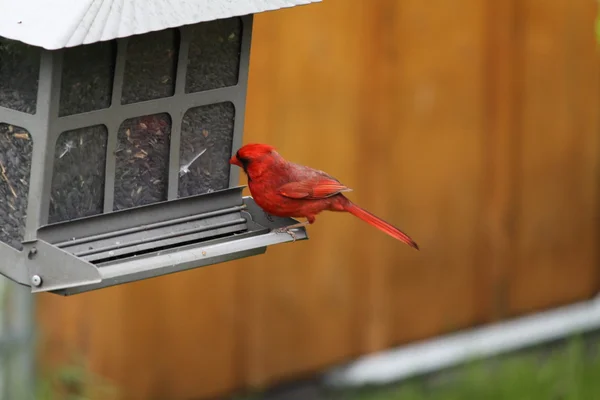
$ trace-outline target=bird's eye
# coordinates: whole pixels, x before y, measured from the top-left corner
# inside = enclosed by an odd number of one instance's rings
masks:
[[[242,163],[245,164],[250,160],[248,159],[243,157],[239,154],[239,150],[236,154],[237,159]]]
[[[245,158],[240,156],[239,152],[240,151],[236,152],[236,157],[241,164],[242,164],[242,168],[246,171],[249,163],[249,159]]]

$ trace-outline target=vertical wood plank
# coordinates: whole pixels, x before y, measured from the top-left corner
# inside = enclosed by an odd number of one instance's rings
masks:
[[[486,113],[485,132],[482,132],[483,140],[482,155],[484,159],[483,167],[485,172],[482,184],[482,199],[480,233],[480,239],[477,257],[479,283],[475,292],[475,299],[478,305],[478,319],[482,322],[489,322],[500,319],[507,314],[507,297],[509,281],[509,272],[514,261],[514,244],[518,237],[514,222],[520,169],[518,120],[519,116],[519,90],[517,85],[520,62],[517,51],[519,39],[517,29],[517,21],[520,17],[516,0],[497,1],[491,0],[486,2],[486,83]]]
[[[521,51],[523,74],[520,81],[522,93],[521,145],[519,211],[517,218],[518,241],[514,249],[518,258],[511,273],[510,306],[512,313],[528,312],[590,297],[598,288],[597,246],[598,240],[598,112],[599,108],[598,55],[593,33],[595,0],[558,0],[551,2],[539,0],[522,1],[521,11],[525,20]]]
[[[409,228],[422,248],[422,252],[405,252],[397,246],[387,262],[393,267],[386,279],[385,290],[390,291],[392,333],[388,345],[410,341],[473,325],[478,309],[473,295],[478,284],[477,273],[480,267],[475,258],[480,223],[477,212],[481,205],[485,97],[485,44],[485,3],[475,0],[462,0],[457,2],[405,0],[400,3],[394,29],[401,63],[396,69],[395,88],[396,130],[388,136],[388,145],[393,151],[388,168],[391,172],[388,185],[383,192],[390,202],[389,217]]]
[[[357,142],[362,156],[354,166],[354,173],[358,180],[352,198],[358,204],[386,220],[392,221],[389,216],[392,207],[390,196],[391,188],[397,183],[394,178],[395,172],[392,168],[392,160],[396,151],[390,144],[390,139],[396,129],[395,115],[398,111],[394,102],[395,95],[393,86],[396,68],[401,68],[399,51],[396,45],[399,38],[394,34],[395,16],[400,3],[384,0],[376,0],[365,5],[363,16],[365,23],[361,44],[362,51],[360,77],[360,111],[356,123],[359,129],[353,140]],[[390,293],[387,289],[386,281],[390,272],[393,248],[403,246],[402,250],[407,253],[412,250],[360,221],[352,221],[359,229],[351,240],[360,246],[357,250],[357,261],[363,268],[363,278],[355,288],[356,296],[360,299],[355,328],[362,333],[360,348],[361,352],[371,352],[383,349],[389,342],[391,322]]]

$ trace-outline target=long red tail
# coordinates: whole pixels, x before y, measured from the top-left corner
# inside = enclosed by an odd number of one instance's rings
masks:
[[[348,203],[345,207],[346,211],[394,238],[403,242],[419,251],[417,243],[404,233],[397,228],[358,206],[348,201]]]

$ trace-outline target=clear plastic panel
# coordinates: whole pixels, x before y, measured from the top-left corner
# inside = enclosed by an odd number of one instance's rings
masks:
[[[168,184],[169,150],[170,144],[171,120],[168,114],[163,113],[126,120],[121,126],[118,133],[118,143],[116,151],[116,164],[115,187],[114,210],[118,210],[145,205],[167,200]]]
[[[181,138],[179,183],[178,196],[183,197],[200,194],[227,188],[229,184],[230,167],[229,160],[231,156],[235,114],[235,110],[231,101],[194,108],[187,111],[183,118]]]
[[[116,41],[97,43],[65,49],[63,61],[59,114],[61,116],[75,114],[108,108],[111,104],[111,100],[116,58]]]
[[[22,249],[22,241],[25,232],[26,216],[28,201],[31,165],[33,148],[31,136],[25,129],[4,123],[0,123],[0,199],[4,199],[0,203],[0,240],[18,250]]]
[[[190,93],[225,87],[233,86],[238,83],[241,46],[242,26],[242,20],[236,17],[197,24],[191,27],[191,38],[188,59],[186,86],[186,92]]]
[[[174,29],[132,36],[129,40],[121,103],[128,104],[168,97],[174,95],[175,81],[180,38],[179,31]]]
[[[54,164],[51,187],[49,217],[49,223],[53,223],[100,214],[103,212],[105,179],[106,154],[108,133],[106,127],[101,125],[64,132],[60,135],[56,144],[54,156]]]
[[[31,114],[35,114],[36,110],[39,75],[41,53],[39,48],[27,45],[21,42],[10,40],[0,37],[0,106],[11,109]]]

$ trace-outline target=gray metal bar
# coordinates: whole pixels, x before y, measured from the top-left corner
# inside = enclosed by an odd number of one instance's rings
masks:
[[[75,287],[59,290],[52,291],[52,293],[67,296],[84,293],[112,286],[171,274],[201,267],[239,259],[257,255],[265,253],[266,248],[255,248],[242,251],[230,252],[226,255],[221,257],[210,257],[203,261],[195,260],[180,264],[169,264],[174,267],[168,269],[160,265],[154,269],[150,267],[137,264],[135,265],[126,265],[128,271],[122,270],[124,269],[107,271],[105,267],[100,269],[106,273],[101,283]]]
[[[114,192],[116,164],[116,153],[118,141],[118,130],[123,121],[116,118],[110,118],[101,122],[106,126],[108,135],[107,140],[105,167],[104,202],[103,210],[106,214],[112,212],[114,207]],[[107,111],[106,116],[114,115],[114,110],[118,110],[121,106],[121,100],[124,77],[126,65],[126,59],[128,42],[128,38],[117,40],[117,52],[115,62],[115,71],[113,77],[113,81],[111,105]]]
[[[108,124],[104,124],[107,130],[107,140],[105,164],[104,196],[103,203],[103,212],[108,213],[113,212],[114,206],[114,198],[116,166],[116,154],[118,142],[118,133],[119,125],[115,122]]]
[[[185,95],[185,89],[187,76],[187,72],[189,49],[191,37],[191,31],[189,26],[185,26],[180,28],[179,27],[180,42],[177,68],[175,86],[175,96],[181,95]]]
[[[20,259],[24,256],[21,252],[2,242],[0,242],[0,254],[2,255],[2,259],[0,262],[0,274],[16,283],[24,285],[29,285],[29,279],[26,269],[20,267]]]
[[[178,110],[185,105],[185,109],[193,108],[206,105],[228,101],[235,99],[239,90],[239,86],[233,86],[200,92],[187,94],[182,98],[171,97],[151,100],[137,103],[122,105],[114,109],[112,107],[107,109],[97,110],[84,113],[61,117],[56,121],[57,129],[61,132],[96,125],[104,124],[108,121],[117,120],[121,122],[131,118],[161,113],[175,114]],[[184,102],[186,104],[177,104]]]
[[[38,120],[35,128],[30,132],[33,140],[33,149],[25,234],[23,240],[31,240],[35,239],[38,227],[48,222],[50,187],[52,175],[54,145],[56,138],[50,138],[53,128],[51,123],[58,114],[58,109],[60,92],[62,51],[53,52],[42,50],[37,105]]]
[[[39,116],[25,113],[19,111],[6,108],[0,106],[0,123],[6,123],[18,127],[22,128],[26,130],[31,133],[32,140],[34,140],[33,131],[39,130]]]
[[[179,179],[180,157],[181,136],[182,122],[184,114],[184,110],[179,110],[171,115],[170,153],[169,158],[168,185],[168,191],[167,200],[175,200],[178,196]]]
[[[129,38],[117,39],[117,52],[115,62],[115,68],[113,82],[111,103],[110,108],[118,108],[121,104],[122,93],[125,71],[126,67],[127,53],[127,49],[129,41]]]
[[[172,232],[151,237],[142,238],[121,244],[121,243],[103,247],[90,249],[76,253],[74,254],[78,257],[86,257],[91,255],[118,249],[121,249],[125,247],[131,247],[152,242],[156,242],[160,240],[174,238],[207,231],[214,229],[224,228],[245,223],[245,219],[241,218],[238,218],[233,220],[228,220],[212,225],[199,226],[185,230]]]
[[[242,144],[245,115],[248,76],[249,72],[249,65],[251,46],[253,19],[253,15],[250,15],[242,17],[242,30],[241,51],[237,89],[235,98],[231,99],[235,108],[235,117],[233,133],[232,150],[232,156],[237,151]],[[234,166],[230,166],[229,182],[229,186],[235,186],[239,183],[240,169]]]
[[[158,255],[154,255],[149,259],[142,257],[132,258],[125,262],[120,262],[112,266],[103,266],[99,268],[104,283],[109,283],[110,279],[117,278],[121,279],[127,275],[136,274],[138,278],[142,276],[147,277],[156,276],[157,272],[163,275],[159,269],[167,265],[174,266],[178,270],[200,267],[239,258],[237,255],[259,250],[256,254],[260,254],[266,251],[267,246],[289,242],[293,240],[290,235],[283,233],[276,233],[272,232],[260,234],[262,231],[255,231],[240,235],[233,240],[228,240],[215,243],[198,244],[192,245],[187,248],[178,248],[173,252],[165,252]],[[305,231],[301,230],[297,235],[297,240],[303,240],[307,239]]]
[[[187,109],[185,90],[190,40],[190,28],[186,26],[179,29],[179,35],[180,39],[178,53],[178,59],[175,83],[175,90],[174,97],[178,106],[177,111],[173,111],[171,118],[170,152],[169,161],[168,188],[168,200],[175,200],[178,196],[180,157],[181,135],[182,123],[183,117]]]
[[[93,265],[81,259],[42,240],[38,240],[34,242],[24,243],[24,253],[20,260],[21,268],[26,268],[30,277],[37,275],[41,278],[41,285],[32,287],[31,293],[35,293],[55,290],[101,282],[101,277],[97,268]]]
[[[118,236],[156,229],[193,221],[222,215],[243,210],[245,206],[235,206],[210,212],[183,217],[155,223],[138,226],[127,229],[111,231],[106,233],[57,243],[52,243],[56,246],[60,248],[67,246],[73,246],[88,243],[94,241],[102,240],[112,238]]]
[[[212,240],[216,238],[226,236],[231,240],[233,234],[242,233],[247,230],[246,221],[243,217],[236,220],[188,230],[184,236],[173,234],[156,237],[153,241],[140,241],[132,246],[117,248],[108,252],[104,252],[80,256],[85,260],[101,266],[103,262],[112,259],[119,259],[120,262],[125,262],[125,259],[136,258],[145,253],[151,252],[155,255],[164,254],[167,249],[174,248],[180,248],[188,244],[200,245],[200,243]]]
[[[102,214],[44,226],[38,230],[38,237],[51,243],[60,243],[70,240],[117,231],[188,216],[202,213],[243,205],[242,194],[243,187],[236,187],[195,196],[188,197],[168,202],[162,202],[129,209],[116,211],[108,214]]]

